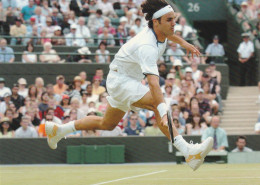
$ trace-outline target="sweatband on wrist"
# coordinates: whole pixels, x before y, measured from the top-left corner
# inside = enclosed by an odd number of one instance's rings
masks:
[[[154,13],[152,19],[156,19],[163,16],[164,15],[170,12],[174,12],[173,8],[169,5],[168,5],[164,7]]]
[[[157,109],[159,113],[161,118],[165,115],[167,114],[167,107],[165,103],[160,103],[157,107]]]

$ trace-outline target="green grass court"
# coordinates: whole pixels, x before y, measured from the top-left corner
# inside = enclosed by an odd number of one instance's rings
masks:
[[[260,164],[205,164],[199,168],[195,173],[186,165],[177,165],[173,163],[168,163],[159,164],[153,163],[151,164],[134,164],[112,165],[52,165],[4,166],[0,166],[0,184],[3,185],[78,185],[99,185],[103,184],[118,185],[260,185]]]

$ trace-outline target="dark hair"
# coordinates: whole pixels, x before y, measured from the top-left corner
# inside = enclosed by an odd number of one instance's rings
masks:
[[[201,115],[198,113],[194,113],[193,115],[192,113],[191,125],[192,123],[192,127],[193,129],[195,127],[195,123],[193,119],[195,117],[200,117],[199,123],[199,127],[201,127],[202,119]]]
[[[238,141],[240,139],[245,139],[243,140],[247,141],[246,136],[245,136],[239,135],[241,136],[238,136],[236,141]]]
[[[153,28],[153,23],[152,18],[154,13],[164,7],[168,5],[168,3],[164,0],[146,0],[146,1],[142,3],[141,8],[142,8],[142,12],[145,14],[146,13],[145,19],[148,21],[149,21],[148,24],[149,28]],[[156,19],[159,20],[160,23],[160,18]]]
[[[28,93],[28,95],[31,99],[31,96],[33,96],[32,92],[31,94],[31,90],[34,86],[36,90],[35,94],[35,98],[37,98],[38,94],[38,90],[36,86],[32,84],[32,85],[29,86]]]
[[[98,14],[102,15],[103,14],[101,9],[97,9],[96,12]]]
[[[107,43],[105,41],[101,41],[98,47],[100,50],[100,46],[103,45],[107,46]]]
[[[34,47],[33,43],[29,42],[28,42],[26,46],[26,51],[28,51],[29,46],[32,46],[33,49],[32,52],[34,51]]]
[[[43,96],[46,94],[48,94],[45,90],[41,95],[41,101],[43,101]]]
[[[198,101],[196,102],[199,102],[198,98],[194,96],[190,99],[189,106],[190,104],[190,110],[191,108],[191,103],[193,99],[194,101],[194,99]]]
[[[46,116],[49,112],[50,111],[52,110],[55,111],[55,109],[50,107],[48,109],[47,107],[46,114],[45,114]]]

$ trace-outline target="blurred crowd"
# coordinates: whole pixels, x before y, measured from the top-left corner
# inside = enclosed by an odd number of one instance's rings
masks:
[[[140,8],[141,0],[123,0],[119,1],[107,0],[37,0],[2,0],[0,3],[0,33],[5,39],[0,39],[0,62],[9,63],[15,62],[32,63],[40,62],[45,63],[61,63],[68,62],[89,63],[93,62],[102,63],[110,63],[110,55],[115,54],[110,52],[106,47],[121,46],[141,31],[147,24],[147,22]],[[177,12],[175,31],[176,34],[194,44],[203,53],[205,53],[205,57],[197,57],[193,59],[189,56],[185,56],[185,54],[179,45],[169,42],[166,57],[162,58],[162,61],[174,63],[174,59],[180,58],[184,62],[190,63],[194,61],[203,64],[210,61],[209,56],[218,56],[223,57],[225,53],[223,47],[219,42],[218,36],[214,36],[213,40],[215,45],[208,47],[203,52],[203,48],[197,39],[197,31],[189,25],[181,13]],[[74,55],[60,56],[56,51],[54,46],[71,46],[80,47],[75,51],[71,51]],[[22,59],[15,59],[15,55],[12,46],[18,46],[25,47],[22,55]],[[44,48],[40,54],[34,51],[34,47],[40,45]],[[89,46],[98,46],[98,49],[91,54]],[[94,55],[94,57],[89,56]]]

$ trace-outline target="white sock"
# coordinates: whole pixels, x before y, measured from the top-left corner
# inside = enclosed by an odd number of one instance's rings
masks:
[[[60,128],[60,133],[65,136],[66,135],[68,134],[76,131],[75,126],[75,121],[71,121],[68,123],[64,124],[60,127],[61,129]]]
[[[183,138],[181,135],[179,135],[174,138],[174,143],[173,145],[186,157],[188,154],[188,144]]]

